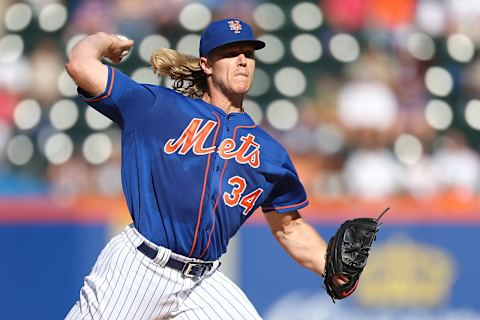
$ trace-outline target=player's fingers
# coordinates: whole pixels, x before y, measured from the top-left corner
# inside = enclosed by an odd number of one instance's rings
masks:
[[[126,37],[127,36],[120,35],[116,35],[117,38],[121,40],[120,47],[120,59],[124,58],[125,56],[129,54],[134,42],[133,40]]]
[[[134,41],[123,35],[119,34],[107,34],[111,41],[110,44],[110,49],[113,51],[121,49],[127,49],[132,47],[134,43]]]
[[[349,277],[347,275],[341,274],[337,274],[333,276],[333,280],[336,284],[340,285],[344,285],[345,284],[349,281]]]
[[[128,40],[124,42],[122,42],[122,49],[128,49],[132,48],[134,44],[134,40],[128,39],[130,40]]]
[[[117,33],[116,38],[120,40],[120,45],[123,46],[129,46],[129,47],[133,45],[133,40],[123,35]]]
[[[107,62],[118,63],[122,61],[130,52],[134,42],[133,40],[128,38],[125,36],[118,34],[108,34],[113,40],[109,49],[105,56],[108,59]]]

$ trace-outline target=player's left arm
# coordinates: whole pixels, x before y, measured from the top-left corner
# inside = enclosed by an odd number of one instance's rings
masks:
[[[278,213],[274,211],[265,212],[266,219],[275,238],[291,257],[301,265],[319,275],[323,275],[325,266],[325,256],[327,244],[318,232],[308,223],[303,219],[297,211],[293,211],[285,213]]]

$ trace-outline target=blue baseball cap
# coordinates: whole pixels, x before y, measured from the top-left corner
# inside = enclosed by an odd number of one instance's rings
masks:
[[[265,47],[265,42],[256,39],[253,34],[252,28],[246,23],[238,19],[231,18],[211,22],[201,35],[199,50],[200,56],[205,56],[213,50],[224,45],[240,42],[249,43],[253,45],[255,50],[257,50]]]

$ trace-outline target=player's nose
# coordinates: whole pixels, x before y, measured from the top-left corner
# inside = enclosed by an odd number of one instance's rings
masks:
[[[246,57],[244,53],[240,53],[237,57],[237,64],[241,66],[246,66],[247,62],[248,59]]]

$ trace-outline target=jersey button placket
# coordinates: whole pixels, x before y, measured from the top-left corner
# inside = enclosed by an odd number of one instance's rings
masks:
[[[210,212],[212,220],[208,221],[209,220],[202,219],[202,227],[205,233],[209,234],[213,226],[215,219],[215,214],[213,210],[219,196],[220,191],[220,179],[221,173],[225,160],[218,155],[218,149],[222,142],[228,135],[227,133],[228,129],[228,125],[224,125],[229,121],[223,121],[224,124],[221,129],[220,134],[217,140],[216,145],[215,153],[213,155],[213,166],[210,167],[211,173],[210,171],[211,176],[209,188],[210,198]],[[202,248],[200,252],[204,252],[202,251],[206,248]]]
[[[218,149],[224,139],[230,135],[226,132],[229,132],[229,122],[230,118],[227,114],[227,121],[224,122],[225,124],[221,131],[221,135],[219,140],[217,144],[216,151],[214,159],[214,168],[212,173],[211,186],[210,191],[211,189],[211,201],[213,207],[217,200],[218,194],[220,191],[220,177],[223,166],[225,160],[218,155]]]

